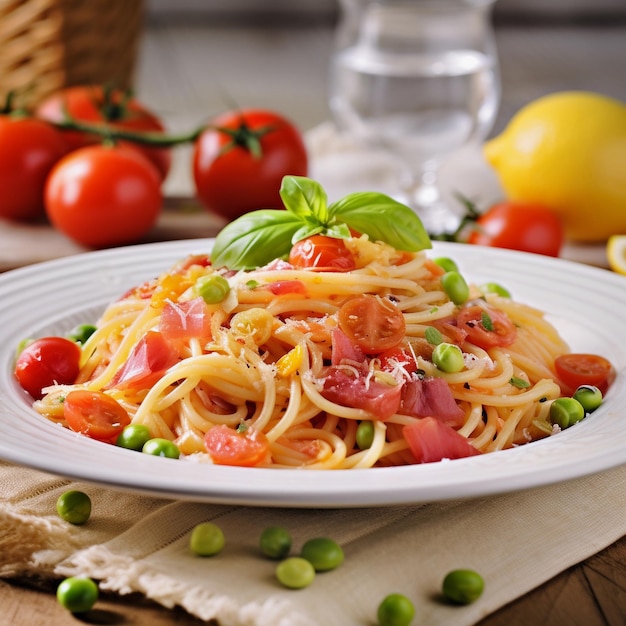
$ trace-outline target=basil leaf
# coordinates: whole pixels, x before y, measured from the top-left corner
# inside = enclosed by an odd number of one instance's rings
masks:
[[[311,223],[304,223],[293,235],[291,241],[292,245],[305,238],[322,233],[324,231],[324,227],[321,225],[309,224]]]
[[[281,184],[280,195],[287,210],[302,218],[313,218],[322,225],[326,225],[329,219],[329,215],[327,205],[327,196],[322,186],[317,182],[305,177],[295,176],[284,176]]]
[[[399,250],[412,251],[418,251],[432,247],[432,243],[421,221],[414,211],[384,194],[375,192],[357,192],[348,195],[332,204],[328,209],[333,222],[337,221],[346,222],[351,228],[368,235],[373,241],[383,241]]]
[[[247,213],[226,225],[217,236],[212,250],[211,257],[212,264],[218,267],[226,267],[237,270],[246,269],[254,269],[268,263],[274,259],[287,255],[290,251],[292,246],[291,241],[293,236],[303,225],[303,221],[297,215],[283,210],[264,209]]]

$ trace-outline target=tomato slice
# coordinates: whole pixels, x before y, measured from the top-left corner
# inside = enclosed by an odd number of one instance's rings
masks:
[[[471,443],[450,426],[433,417],[426,417],[404,427],[402,432],[417,463],[423,463],[436,462],[445,459],[457,459],[482,454],[479,450],[473,447]]]
[[[472,343],[484,349],[511,345],[516,340],[517,330],[512,322],[505,313],[485,304],[476,304],[463,307],[457,317],[457,327],[467,333],[467,340]]]
[[[367,354],[379,354],[399,345],[405,336],[406,327],[403,313],[388,299],[366,294],[349,299],[340,307],[338,314],[338,320],[340,328],[349,339],[356,344]]]
[[[21,387],[25,390],[35,399],[42,399],[42,389],[53,384],[70,384],[74,383],[79,372],[79,363],[81,355],[81,350],[77,343],[66,338],[53,336],[38,339],[26,346],[17,359],[14,372]]]
[[[69,392],[64,401],[64,417],[70,429],[97,440],[107,442],[113,442],[121,432],[131,421],[127,412],[115,399],[100,391],[77,390]]]
[[[299,241],[292,247],[289,257],[289,263],[295,267],[313,269],[320,271],[337,271],[346,272],[355,269],[356,263],[353,255],[347,248],[343,239],[321,235],[315,235]]]
[[[221,465],[252,467],[263,461],[269,450],[269,441],[263,433],[252,430],[248,430],[242,433],[225,425],[216,425],[208,430],[204,438],[205,446],[214,463]]]
[[[601,356],[595,354],[577,353],[569,353],[561,355],[555,359],[555,369],[558,377],[569,387],[568,392],[572,392],[581,385],[593,385],[599,388],[604,395],[612,380],[614,374],[612,365],[608,360]]]

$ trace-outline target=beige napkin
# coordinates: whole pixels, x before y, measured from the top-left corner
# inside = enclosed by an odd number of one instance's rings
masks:
[[[64,480],[31,470],[0,463],[0,577],[33,576],[55,578],[83,573],[100,581],[101,588],[125,594],[138,591],[167,607],[179,605],[202,620],[217,618],[222,626],[353,626],[375,624],[377,604],[387,593],[400,592],[412,599],[416,608],[415,624],[464,626],[473,623],[626,534],[626,466],[585,478],[531,490],[485,498],[424,505],[336,510],[250,508],[165,500]],[[346,560],[337,570],[319,574],[310,587],[295,592],[282,588],[273,577],[276,563],[259,555],[258,535],[268,525],[282,525],[293,533],[295,554],[304,541],[315,536],[331,536],[343,546]],[[484,576],[486,587],[482,598],[466,607],[448,606],[437,599],[443,577],[451,568],[473,568]],[[188,550],[189,531],[197,523],[210,520],[220,525],[226,535],[226,547],[218,556],[201,559]],[[93,513],[86,525],[77,527],[60,520],[55,511],[56,498],[68,488],[82,489],[92,497]]]

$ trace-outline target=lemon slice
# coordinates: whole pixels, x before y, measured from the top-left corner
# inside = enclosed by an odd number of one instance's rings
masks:
[[[626,235],[614,235],[608,238],[606,252],[609,265],[613,271],[621,274],[626,275]]]

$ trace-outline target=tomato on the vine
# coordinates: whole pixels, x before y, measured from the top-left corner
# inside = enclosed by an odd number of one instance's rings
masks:
[[[42,119],[57,123],[62,121],[68,116],[76,121],[94,124],[108,124],[113,127],[130,131],[147,132],[164,132],[165,128],[160,118],[142,103],[121,90],[104,88],[100,86],[72,86],[61,90],[48,97],[37,107],[36,115]],[[170,171],[172,157],[170,149],[137,144],[132,144],[140,151],[157,167],[162,181]],[[69,151],[101,142],[101,137],[74,130],[63,131],[63,137]]]
[[[274,112],[256,109],[227,112],[212,120],[196,141],[193,157],[193,174],[198,198],[208,209],[229,219],[234,219],[249,211],[263,208],[278,209],[284,208],[279,192],[284,175],[306,176],[308,169],[308,160],[306,148],[300,132],[289,120]]]
[[[50,174],[45,191],[46,212],[52,224],[67,236],[84,246],[100,248],[133,243],[137,241],[151,229],[157,221],[162,203],[161,182],[155,167],[142,155],[133,149],[115,146],[88,146],[72,152],[59,161]]]
[[[44,121],[22,117],[16,117],[9,115],[0,115],[0,217],[13,220],[31,220],[44,216],[44,188],[47,177],[54,164],[65,154],[65,147],[60,132]]]
[[[468,237],[468,243],[516,250],[558,257],[564,240],[564,229],[559,217],[548,209],[537,204],[524,203],[515,201],[506,201],[493,206],[477,218],[476,223]]]
[[[313,235],[295,243],[289,254],[289,263],[295,267],[313,269],[321,271],[350,271],[355,269],[356,265],[354,256],[345,244],[343,239],[322,235]]]

